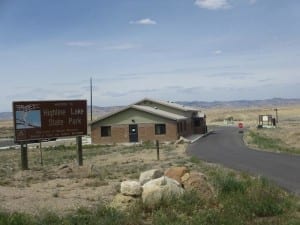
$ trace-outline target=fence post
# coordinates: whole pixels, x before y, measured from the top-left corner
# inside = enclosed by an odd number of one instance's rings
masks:
[[[159,150],[160,152],[159,146],[159,142],[160,141],[156,140],[156,144],[157,154],[157,160],[160,160],[160,153]]]
[[[83,161],[82,150],[82,138],[81,136],[77,136],[76,138],[77,146],[77,157],[78,165],[81,166],[83,165]]]
[[[39,149],[40,147],[40,163],[43,167],[43,159],[42,146],[42,141],[40,141],[40,142],[39,145],[40,143]]]

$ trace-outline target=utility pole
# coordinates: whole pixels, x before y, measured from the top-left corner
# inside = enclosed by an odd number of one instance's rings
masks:
[[[91,122],[93,119],[93,104],[92,99],[93,101],[92,96],[93,98],[92,91],[93,87],[92,82],[92,76],[90,79],[90,117],[91,115],[90,120]]]

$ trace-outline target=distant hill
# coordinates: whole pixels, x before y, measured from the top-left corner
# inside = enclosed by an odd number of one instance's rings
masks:
[[[227,101],[215,101],[211,102],[201,101],[181,101],[176,103],[180,104],[193,107],[202,108],[220,108],[225,107],[238,108],[257,107],[274,106],[272,107],[284,106],[300,104],[300,99],[290,99],[276,98],[272,98],[274,99],[258,100],[247,100]]]
[[[200,108],[217,108],[228,107],[235,108],[258,107],[276,107],[281,106],[296,105],[296,104],[300,105],[300,99],[290,99],[276,98],[272,98],[274,99],[258,100],[248,100],[226,101],[215,101],[211,102],[203,101],[183,101],[175,102],[182,105]],[[119,110],[127,106],[117,106],[105,107],[93,106],[93,119],[95,119],[104,115],[108,113],[111,113]],[[0,120],[12,120],[13,118],[12,113],[10,112],[0,112]],[[90,106],[88,106],[88,114],[90,114]]]
[[[117,106],[105,107],[93,106],[93,120],[106,114],[114,112],[119,110],[127,106]],[[88,114],[90,114],[90,106],[88,106]]]
[[[13,118],[12,112],[0,112],[0,120],[12,120]]]

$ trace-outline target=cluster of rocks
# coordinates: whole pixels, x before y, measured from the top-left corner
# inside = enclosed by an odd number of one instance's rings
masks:
[[[111,206],[116,208],[125,209],[136,203],[142,202],[144,206],[149,208],[153,208],[159,204],[163,200],[172,197],[178,197],[182,195],[186,190],[193,190],[201,194],[204,198],[208,198],[212,196],[214,192],[212,186],[208,183],[207,178],[204,174],[197,172],[193,171],[189,171],[186,167],[173,167],[163,171],[159,169],[154,169],[140,173],[139,181],[128,180],[121,183],[120,193],[116,195],[114,199],[111,204]]]

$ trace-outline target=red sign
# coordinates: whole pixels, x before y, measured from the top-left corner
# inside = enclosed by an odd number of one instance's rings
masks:
[[[87,135],[87,104],[86,100],[68,100],[64,101],[27,101],[13,102],[13,110],[15,133],[15,143],[28,142],[32,142],[40,140],[44,140],[61,137]]]

